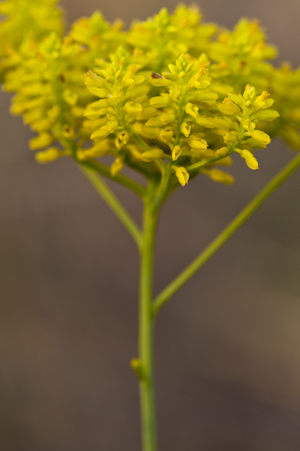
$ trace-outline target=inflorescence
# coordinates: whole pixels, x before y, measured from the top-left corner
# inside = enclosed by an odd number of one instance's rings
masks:
[[[63,32],[62,15],[54,0],[44,1],[42,6],[37,0],[9,0],[0,4],[0,13],[6,16],[0,24],[0,74],[5,90],[14,93],[12,113],[23,116],[24,120],[38,135],[30,141],[30,146],[36,153],[37,162],[46,163],[68,155],[81,164],[112,154],[111,175],[116,176],[126,165],[150,177],[170,173],[170,183],[184,185],[199,173],[204,174],[214,181],[230,185],[233,181],[232,176],[220,169],[230,165],[232,154],[238,154],[253,171],[259,167],[254,151],[267,147],[272,137],[280,137],[296,150],[300,147],[300,70],[293,71],[287,64],[275,69],[268,61],[276,56],[275,48],[266,44],[264,33],[256,21],[241,20],[232,32],[221,30],[213,24],[204,24],[199,11],[193,7],[179,6],[173,15],[163,8],[158,15],[144,22],[134,22],[129,30],[124,30],[121,21],[109,25],[98,12],[90,18],[83,18],[74,24],[68,33]]]

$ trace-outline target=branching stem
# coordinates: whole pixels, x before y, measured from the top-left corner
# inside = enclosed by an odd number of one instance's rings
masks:
[[[114,176],[111,175],[110,168],[94,160],[86,161],[80,163],[81,166],[94,171],[128,188],[134,192],[134,193],[143,198],[146,194],[146,189],[141,185],[128,177],[121,174],[118,174]]]
[[[142,236],[140,231],[135,223],[128,213],[105,183],[103,181],[95,172],[96,171],[91,170],[84,166],[79,165],[81,169],[101,196],[106,202],[114,212],[129,232],[134,239],[139,249],[141,249],[142,245]]]
[[[199,270],[232,235],[237,230],[241,227],[244,223],[274,191],[276,191],[300,166],[300,155],[297,155],[289,164],[274,177],[252,201],[247,205],[225,229],[182,273],[162,291],[154,301],[153,306],[153,314],[156,315],[163,305]]]

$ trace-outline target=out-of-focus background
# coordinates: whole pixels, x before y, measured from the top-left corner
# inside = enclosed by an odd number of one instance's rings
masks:
[[[140,451],[139,408],[137,381],[129,366],[129,360],[137,355],[137,335],[138,255],[132,240],[69,159],[43,166],[37,165],[28,149],[29,130],[23,126],[21,119],[8,116],[9,95],[0,93],[0,287],[0,450],[7,451]],[[300,171],[290,179],[164,308],[157,322],[156,347],[156,373],[160,451],[300,451]],[[156,260],[155,291],[159,291],[195,257],[281,167],[292,158],[294,152],[275,142],[259,154],[260,171],[250,171],[241,159],[236,159],[231,171],[238,183],[229,187],[214,183],[203,177],[178,190],[165,207],[160,222]],[[202,0],[200,6],[206,19],[232,28],[241,16],[258,18],[267,30],[269,38],[280,50],[280,61],[291,60],[294,66],[300,64],[299,0]],[[99,8],[110,21],[120,16],[128,25],[134,17],[145,19],[164,6],[174,10],[177,0],[128,1],[64,0],[63,4],[70,22]],[[125,190],[117,187],[116,192],[139,223],[142,205]]]

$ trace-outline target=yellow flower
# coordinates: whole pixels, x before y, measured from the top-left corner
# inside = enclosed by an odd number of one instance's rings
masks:
[[[190,126],[185,122],[183,122],[180,127],[181,132],[183,133],[186,138],[190,135],[191,130],[191,126]]]
[[[177,146],[174,147],[172,151],[172,160],[175,161],[178,159],[182,152],[182,151],[181,147],[177,145]]]
[[[32,150],[35,150],[41,148],[46,147],[52,143],[53,141],[53,137],[51,134],[44,132],[46,133],[42,133],[38,136],[37,137],[30,140],[30,146]]]
[[[300,73],[285,66],[276,70],[264,61],[274,55],[274,50],[264,42],[264,35],[257,23],[242,20],[232,32],[223,31],[210,41],[217,28],[202,23],[200,11],[180,5],[172,15],[165,8],[152,19],[143,23],[135,22],[128,31],[122,31],[121,22],[107,23],[99,12],[75,22],[66,38],[61,38],[61,16],[54,0],[8,0],[0,4],[0,11],[9,18],[0,24],[0,69],[6,90],[15,93],[12,108],[12,113],[23,115],[24,122],[39,134],[29,143],[33,149],[46,148],[58,141],[64,152],[82,162],[112,154],[115,158],[110,173],[116,174],[126,165],[151,177],[163,177],[164,168],[180,159],[181,166],[172,168],[181,185],[185,185],[189,178],[189,168],[202,168],[213,180],[229,183],[233,178],[215,169],[216,164],[227,165],[231,163],[230,155],[237,151],[251,169],[258,169],[258,164],[253,155],[253,149],[266,147],[272,135],[279,134],[296,149],[300,145]],[[55,152],[51,150],[36,157],[40,160],[54,158]],[[275,110],[269,92],[276,95]]]
[[[58,149],[56,148],[50,148],[45,151],[36,153],[35,155],[35,159],[40,163],[47,163],[52,162],[56,160],[65,154]]]
[[[185,109],[186,113],[190,115],[191,117],[196,118],[197,118],[198,112],[198,107],[194,105],[190,104],[192,103],[187,103],[187,106],[186,104]]]
[[[152,149],[154,150],[144,152],[140,157],[144,162],[149,162],[157,160],[164,158],[165,155],[163,151],[159,149]]]
[[[115,140],[115,144],[118,150],[120,150],[123,146],[127,144],[130,138],[128,132],[126,131],[121,131],[123,132],[119,132]]]
[[[220,170],[216,169],[213,169],[209,170],[203,170],[202,172],[209,176],[211,180],[215,181],[216,182],[221,183],[226,185],[230,185],[234,183],[234,179],[231,175],[224,172]]]
[[[266,145],[270,143],[271,139],[265,132],[259,130],[255,130],[252,134],[252,138],[259,142],[260,143],[264,145]]]
[[[122,157],[117,157],[111,166],[111,175],[114,176],[118,174],[122,169],[124,165],[124,161]]]
[[[171,103],[171,98],[170,100],[169,96],[161,96],[157,97],[154,97],[150,99],[150,105],[155,107],[156,108],[161,108],[165,107]]]
[[[256,159],[251,152],[245,149],[244,149],[240,151],[239,152],[241,156],[245,161],[247,165],[250,169],[255,170],[259,168],[258,163]]]
[[[175,174],[180,184],[180,185],[185,186],[188,182],[189,178],[189,174],[185,168],[181,166],[182,167],[175,167]]]

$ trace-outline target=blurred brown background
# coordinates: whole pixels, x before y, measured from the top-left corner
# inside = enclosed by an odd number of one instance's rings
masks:
[[[27,144],[30,133],[20,119],[8,115],[9,95],[2,93],[0,115],[1,138],[0,171],[0,442],[0,451],[140,451],[138,383],[129,366],[129,360],[137,354],[137,311],[138,255],[130,237],[71,161],[65,160],[46,166],[35,164]],[[249,221],[166,306],[157,321],[156,352],[156,378],[160,451],[300,451],[300,173],[296,173]],[[259,155],[260,171],[249,171],[241,159],[236,159],[231,171],[238,181],[234,186],[224,187],[201,177],[176,192],[165,207],[159,227],[155,290],[159,291],[189,263],[199,252],[291,157],[293,152],[275,142]],[[279,47],[281,60],[291,59],[294,65],[300,64],[299,0],[202,0],[201,5],[205,19],[232,27],[241,16],[258,17],[267,30],[270,40]],[[144,2],[135,0],[86,1],[64,0],[69,22],[99,8],[110,21],[119,16],[128,23],[135,17],[143,19],[164,7],[175,8],[176,0]],[[116,192],[139,223],[142,206],[127,192],[119,187]]]

